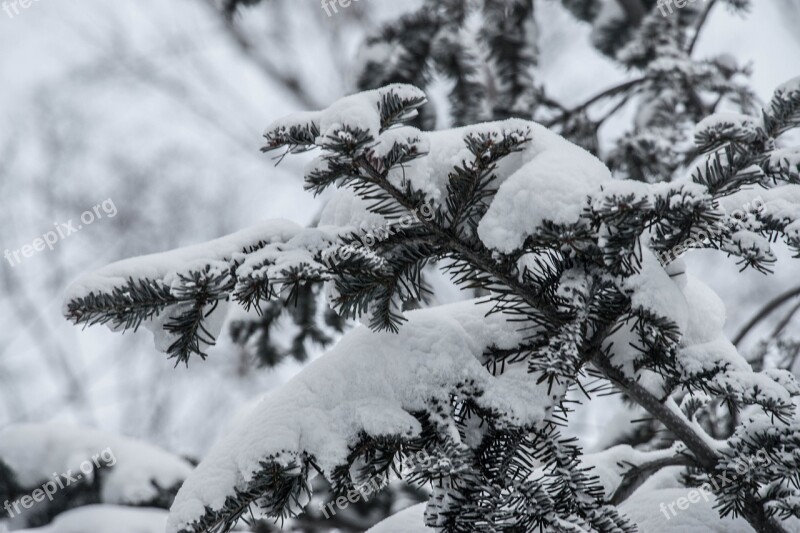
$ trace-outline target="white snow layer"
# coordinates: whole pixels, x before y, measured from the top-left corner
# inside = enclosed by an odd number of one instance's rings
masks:
[[[135,257],[116,262],[78,278],[66,290],[63,313],[67,314],[67,304],[75,299],[94,294],[111,293],[114,289],[124,287],[130,279],[136,280],[143,279],[158,280],[166,286],[174,289],[181,284],[180,276],[210,266],[212,271],[227,272],[233,262],[239,264],[251,261],[241,267],[248,273],[249,263],[270,253],[277,254],[275,247],[291,242],[293,238],[303,239],[305,245],[311,238],[304,233],[313,232],[320,245],[329,234],[321,230],[304,228],[290,221],[278,219],[265,221],[257,225],[214,240],[165,252]],[[174,304],[141,325],[153,333],[156,349],[165,353],[178,336],[164,329],[164,325],[185,310],[185,304]],[[208,304],[202,327],[214,338],[218,337],[227,315],[228,302],[224,300]],[[283,247],[280,251],[282,260],[298,262],[308,258],[308,253],[302,255],[286,253]],[[245,254],[245,250],[261,246],[260,255]],[[115,325],[109,322],[108,326],[114,330]],[[200,344],[207,345],[203,337]]]
[[[585,454],[580,461],[584,466],[593,468],[588,474],[598,476],[599,482],[603,487],[605,496],[610,499],[613,494],[619,487],[625,473],[633,468],[652,461],[677,456],[679,447],[650,451],[643,451],[635,449],[628,445],[618,445],[611,448],[592,454]]]
[[[81,474],[81,463],[90,462],[93,468],[87,476],[102,476],[101,498],[104,503],[136,505],[149,502],[158,496],[158,487],[170,488],[184,481],[192,470],[191,464],[180,458],[141,441],[96,430],[55,423],[41,424],[22,424],[9,426],[0,430],[0,458],[15,474],[19,485],[26,489],[36,487],[53,478],[54,473],[61,474],[71,470],[75,474]],[[93,461],[93,457],[97,457],[98,468]]]
[[[475,157],[468,149],[464,139],[471,134],[489,135],[499,139],[506,135],[524,135],[530,139],[519,152],[508,155],[500,161],[495,172],[499,189],[479,227],[479,236],[488,247],[504,252],[514,251],[545,219],[557,223],[575,222],[585,205],[588,196],[611,178],[610,172],[601,161],[588,152],[537,123],[518,119],[511,119],[440,131],[424,132],[405,126],[380,132],[379,103],[382,95],[392,91],[407,97],[426,97],[419,89],[406,85],[393,85],[373,91],[369,91],[341,99],[325,110],[293,114],[272,123],[266,129],[267,134],[279,131],[287,131],[297,125],[315,125],[321,133],[314,143],[325,147],[328,138],[349,135],[342,128],[358,129],[369,132],[377,142],[372,149],[378,157],[388,152],[396,144],[410,144],[409,139],[415,139],[418,150],[427,154],[393,170],[388,174],[389,181],[397,185],[408,181],[412,188],[423,192],[429,200],[440,206],[445,200],[449,177],[454,167],[471,163]],[[312,164],[312,169],[327,164],[321,155]]]
[[[519,155],[520,165],[501,185],[489,209],[479,225],[478,234],[486,246],[505,253],[511,252],[519,248],[527,237],[534,233],[544,220],[560,224],[575,222],[586,205],[589,195],[599,190],[601,185],[611,180],[611,174],[602,162],[588,152],[538,124],[528,122],[532,140],[524,151]]]
[[[715,500],[713,494],[705,493],[705,499],[699,490],[684,488],[648,490],[638,490],[627,500],[620,505],[620,511],[638,526],[638,533],[753,533],[752,527],[742,518],[733,519],[729,517],[721,518],[713,506]],[[674,513],[669,509],[670,504]]]
[[[424,515],[426,504],[420,503],[405,509],[391,516],[372,527],[365,533],[429,533],[435,530],[424,525]]]
[[[471,383],[485,393],[475,401],[485,407],[494,409],[516,423],[537,423],[545,417],[553,402],[545,385],[536,386],[536,377],[528,374],[526,365],[514,365],[502,375],[492,376],[481,364],[480,357],[488,346],[512,348],[524,335],[501,314],[485,316],[490,306],[470,301],[436,308],[409,312],[402,336],[386,332],[376,333],[363,326],[348,333],[334,348],[311,364],[283,387],[266,395],[250,416],[219,442],[183,485],[171,509],[168,531],[175,533],[204,515],[207,508],[219,510],[236,489],[245,489],[266,457],[276,456],[286,464],[303,452],[312,455],[325,473],[344,463],[362,431],[371,436],[394,435],[415,436],[421,429],[419,423],[409,412],[423,409],[432,398],[448,405],[450,395],[460,384]],[[557,397],[562,391],[552,391]]]
[[[639,533],[753,533],[753,529],[743,518],[721,517],[714,508],[715,498],[712,494],[702,492],[696,489],[681,487],[673,487],[672,478],[677,476],[681,469],[676,467],[670,473],[663,470],[657,473],[624,502],[619,507],[620,512],[638,527]],[[408,508],[384,520],[365,533],[428,533],[434,530],[424,525],[425,502]],[[793,519],[784,523],[788,531],[796,531],[800,521]]]
[[[163,533],[168,513],[162,509],[137,508],[109,505],[88,505],[59,514],[49,525],[38,528],[21,530],[17,533]]]
[[[298,224],[285,220],[268,220],[250,228],[210,241],[165,252],[135,257],[113,263],[93,272],[81,276],[68,287],[65,296],[66,302],[88,295],[93,292],[109,292],[116,287],[124,287],[129,278],[138,279],[154,279],[163,280],[169,286],[177,274],[199,269],[207,265],[216,265],[227,268],[228,261],[242,255],[244,249],[261,243],[284,242],[292,237],[302,229]]]
[[[710,115],[697,124],[695,128],[695,135],[711,130],[726,138],[731,137],[740,138],[738,137],[756,138],[758,134],[758,130],[763,128],[763,122],[755,117],[736,113],[726,113],[722,112]]]

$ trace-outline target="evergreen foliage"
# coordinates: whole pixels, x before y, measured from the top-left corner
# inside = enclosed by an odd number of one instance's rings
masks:
[[[412,471],[408,479],[430,488],[425,523],[442,532],[635,531],[583,462],[581,448],[558,432],[569,415],[566,392],[579,389],[589,398],[598,379],[627,398],[652,420],[641,440],[652,443],[659,432],[661,450],[680,445],[671,459],[686,467],[686,486],[700,485],[735,467],[735,459],[767,452],[771,464],[714,489],[720,515],[742,516],[759,532],[787,531],[781,520],[800,516],[800,486],[797,479],[798,383],[787,369],[746,364],[731,344],[708,338],[692,339],[687,326],[639,295],[657,279],[685,276],[674,250],[698,246],[721,251],[743,268],[769,273],[775,258],[770,245],[780,240],[800,257],[800,159],[797,148],[779,149],[784,134],[800,127],[800,83],[795,80],[778,89],[759,117],[752,95],[741,79],[746,70],[725,57],[697,61],[691,55],[707,11],[689,6],[669,20],[659,14],[654,1],[629,2],[623,31],[612,25],[598,28],[595,45],[641,75],[572,110],[560,105],[534,84],[535,40],[531,0],[463,2],[431,0],[418,11],[389,23],[366,45],[387,55],[371,55],[359,76],[360,89],[381,87],[346,99],[323,112],[293,115],[272,125],[265,135],[264,152],[282,150],[282,156],[314,150],[321,152],[305,176],[305,189],[317,194],[334,187],[362,199],[371,214],[390,222],[411,221],[368,248],[359,245],[353,227],[296,229],[278,238],[256,239],[236,253],[187,267],[168,279],[131,276],[125,284],[83,294],[67,303],[67,317],[79,324],[107,323],[124,330],[167,317],[162,327],[173,339],[167,354],[185,363],[215,341],[205,322],[224,300],[261,313],[261,323],[233,325],[242,344],[260,334],[262,359],[273,363],[283,356],[263,343],[282,304],[301,302],[295,317],[311,341],[325,345],[331,338],[313,323],[319,319],[316,296],[324,289],[338,317],[363,320],[373,331],[404,335],[407,309],[427,298],[426,269],[441,269],[462,289],[480,290],[492,310],[526,333],[514,346],[486,346],[480,361],[493,378],[513,374],[521,367],[552,399],[546,419],[523,424],[514,414],[487,407],[489,392],[470,380],[447,392],[449,403],[425,397],[425,408],[408,413],[422,429],[417,433],[369,434],[364,428],[346,460],[326,470],[312,452],[287,449],[260,459],[260,467],[218,507],[208,506],[184,531],[227,531],[255,505],[267,515],[281,519],[298,513],[311,495],[310,473],[322,473],[337,494],[344,494],[365,478],[380,476],[418,449],[438,459],[434,467]],[[535,123],[519,120],[486,123],[456,130],[462,150],[447,170],[443,197],[434,200],[410,178],[415,165],[439,155],[421,127],[432,126],[424,92],[400,83],[426,87],[433,71],[452,80],[451,106],[454,125],[512,117],[539,118],[566,137],[597,153],[597,128],[624,104],[641,99],[635,125],[604,158],[620,178],[586,194],[578,217],[568,222],[544,218],[514,250],[498,250],[482,240],[479,229],[507,176],[503,166],[538,142]],[[597,22],[601,1],[562,2],[583,20]],[[593,102],[616,98],[611,113],[591,120],[587,111]],[[473,35],[465,29],[472,9],[482,14],[483,27]],[[715,425],[722,405],[728,432],[707,432],[709,419]],[[736,107],[743,114],[714,114],[722,103]],[[688,129],[696,126],[693,147],[683,143]],[[305,351],[295,344],[291,351],[299,360]],[[728,2],[734,9],[744,9],[747,2]]]

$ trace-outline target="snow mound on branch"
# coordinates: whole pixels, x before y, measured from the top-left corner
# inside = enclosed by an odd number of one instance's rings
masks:
[[[383,216],[369,211],[370,202],[356,195],[351,189],[343,188],[336,188],[330,199],[324,206],[320,215],[319,224],[340,227],[350,227],[360,229],[382,226],[388,221]]]
[[[468,149],[464,139],[471,135],[484,135],[500,138],[513,132],[542,132],[541,139],[558,136],[535,123],[519,119],[506,119],[508,120],[473,125],[445,130],[419,133],[423,148],[427,149],[426,156],[413,160],[399,168],[391,169],[387,178],[396,186],[400,187],[404,181],[408,181],[413,189],[423,192],[430,201],[437,205],[443,204],[447,195],[447,189],[454,167],[471,163],[475,157]],[[526,149],[508,155],[498,162],[495,174],[499,177],[495,183],[500,183],[536,154],[536,141],[526,144]],[[397,136],[392,129],[379,136],[381,151],[390,148]],[[413,128],[402,128],[407,131]]]
[[[304,228],[287,220],[276,219],[265,221],[260,224],[214,240],[165,252],[135,257],[113,263],[93,272],[81,276],[68,287],[65,296],[63,314],[68,317],[70,302],[94,294],[111,293],[114,289],[125,287],[128,281],[145,279],[156,280],[173,289],[181,284],[180,276],[209,267],[212,272],[228,272],[232,262],[242,263],[246,258],[245,250],[278,242],[287,242],[302,232]],[[165,353],[178,336],[170,333],[163,327],[186,309],[184,304],[176,304],[167,307],[151,319],[143,322],[142,326],[153,332],[156,349]],[[215,339],[219,336],[227,315],[228,301],[222,301],[207,304],[202,327]],[[200,341],[202,346],[209,346],[204,336]],[[107,322],[109,328],[118,329],[112,322]]]
[[[361,92],[339,99],[324,110],[297,112],[271,122],[265,130],[265,136],[277,130],[284,131],[290,131],[294,126],[315,127],[319,130],[319,137],[314,140],[316,144],[325,143],[324,138],[328,136],[336,136],[338,130],[346,128],[353,130],[359,129],[367,132],[374,138],[378,137],[381,125],[380,116],[377,112],[384,96],[392,94],[404,100],[425,99],[425,93],[413,85],[405,84],[391,84],[380,88]],[[408,119],[415,117],[418,113],[415,109],[403,115]]]
[[[17,533],[163,533],[168,513],[160,509],[136,508],[108,505],[90,505],[68,511],[58,516],[51,524],[38,528],[21,530]]]
[[[682,332],[688,326],[688,307],[686,301],[683,284],[685,280],[683,276],[674,279],[670,276],[653,253],[643,249],[641,271],[624,280],[622,289],[631,293],[631,307],[645,309],[659,316],[667,318],[674,322]]]
[[[407,508],[393,515],[370,528],[366,533],[429,533],[436,530],[424,525],[424,513],[426,504],[422,503]]]
[[[697,124],[695,128],[695,135],[699,135],[709,130],[715,130],[718,135],[728,137],[733,137],[737,138],[742,136],[755,139],[758,135],[758,130],[763,128],[763,122],[758,118],[742,114],[725,112],[721,112],[710,115]]]
[[[590,473],[597,476],[607,498],[610,498],[620,485],[626,472],[633,468],[649,462],[670,458],[676,455],[676,451],[672,449],[666,449],[651,451],[640,451],[628,445],[618,445],[603,451],[591,454],[585,454],[580,461],[585,466],[594,468]]]
[[[721,380],[738,390],[744,391],[757,384],[775,398],[787,400],[787,393],[771,379],[766,376],[750,374],[751,367],[724,335],[723,329],[726,318],[725,306],[716,293],[701,281],[693,276],[682,273],[671,273],[663,268],[652,253],[645,249],[642,255],[642,268],[639,273],[625,280],[622,288],[631,292],[631,300],[633,308],[641,308],[672,321],[681,332],[680,347],[676,354],[678,367],[687,379],[716,369],[727,371],[714,379]],[[642,356],[637,340],[638,336],[633,322],[629,321],[608,337],[606,346],[611,349],[613,363],[621,366],[626,375],[640,379],[643,385],[654,394],[664,393],[660,388],[663,380],[645,371],[634,372],[635,361]]]
[[[776,90],[774,96],[776,98],[784,98],[789,96],[795,93],[800,93],[800,75],[787,81],[779,86]]]
[[[683,336],[682,343],[686,346],[714,341],[723,337],[723,328],[728,314],[724,303],[718,295],[707,285],[694,276],[685,275],[686,280],[684,292],[688,306],[689,315],[686,326],[683,330]]]
[[[420,423],[409,413],[424,410],[432,399],[449,405],[450,394],[463,384],[468,384],[462,389],[484,391],[475,401],[484,408],[497,410],[500,418],[519,424],[537,424],[548,414],[553,402],[545,384],[538,386],[524,364],[512,365],[501,375],[493,376],[481,365],[481,357],[487,347],[511,348],[525,336],[501,314],[486,315],[492,306],[469,301],[410,313],[402,335],[372,331],[363,325],[351,331],[331,350],[280,389],[268,394],[234,430],[220,441],[182,486],[172,507],[168,531],[178,531],[202,517],[207,510],[220,510],[227,498],[246,488],[262,468],[259,463],[271,455],[288,464],[302,453],[311,454],[323,472],[330,473],[334,467],[346,464],[351,446],[357,443],[360,435],[413,437],[421,431]],[[558,397],[564,391],[552,390],[552,396]]]
[[[520,154],[523,164],[503,181],[489,209],[479,225],[478,234],[486,246],[507,254],[521,247],[525,239],[536,231],[545,220],[561,225],[576,222],[587,203],[588,197],[611,179],[611,173],[601,161],[583,149],[538,124],[525,122],[532,128],[532,141],[529,147]]]
[[[631,294],[631,305],[633,309],[640,309],[670,320],[681,332],[689,327],[690,308],[687,299],[695,297],[686,290],[688,276],[684,274],[671,276],[651,251],[645,248],[642,252],[641,271],[623,280],[620,289]],[[621,366],[628,376],[635,376],[634,367],[635,360],[641,357],[641,352],[637,347],[639,343],[635,320],[629,320],[608,337],[605,346],[611,349],[613,362]],[[717,322],[709,322],[709,327],[716,328]],[[711,335],[717,336],[716,331]]]
[[[257,225],[214,240],[169,251],[130,258],[110,264],[98,270],[81,276],[68,287],[65,296],[67,302],[96,293],[109,292],[115,288],[123,287],[129,279],[162,279],[167,284],[179,274],[210,265],[218,265],[226,269],[229,261],[242,253],[245,248],[254,246],[260,243],[285,242],[302,230],[299,225],[287,220],[276,219],[265,221]]]
[[[49,423],[12,425],[0,430],[0,458],[14,473],[18,484],[25,489],[36,487],[51,479],[54,473],[81,473],[81,464],[87,462],[91,463],[92,469],[85,477],[100,476],[102,480],[101,497],[104,502],[135,505],[151,501],[159,495],[158,488],[168,489],[182,483],[192,470],[191,464],[180,458],[141,441],[96,430],[61,424]],[[99,468],[93,462],[93,458],[99,455]]]
[[[475,156],[468,148],[467,137],[528,140],[521,149],[504,157],[496,164],[494,185],[500,187],[479,227],[479,236],[488,247],[504,252],[512,252],[546,220],[561,224],[576,221],[585,206],[587,197],[602,184],[611,180],[611,173],[599,159],[538,123],[519,119],[510,119],[433,132],[423,132],[408,126],[395,127],[382,131],[380,107],[383,97],[392,93],[404,99],[425,99],[424,93],[409,85],[390,85],[382,88],[345,97],[324,110],[292,114],[271,123],[266,129],[266,137],[282,138],[292,134],[298,136],[290,141],[310,147],[314,135],[313,144],[324,147],[330,144],[332,138],[347,138],[356,130],[369,134],[375,143],[370,148],[373,156],[380,159],[397,146],[414,147],[418,153],[426,155],[392,168],[387,175],[389,182],[401,189],[407,184],[435,205],[442,205],[446,200],[449,181],[455,167],[467,167],[474,162]],[[325,170],[328,164],[327,155],[315,159],[307,170],[307,176],[314,170]],[[330,212],[339,208],[331,207],[325,217],[331,219]]]
[[[720,200],[720,205],[729,212],[733,214],[740,212],[754,210],[778,220],[789,222],[800,219],[800,185],[789,184],[779,186],[769,189],[743,189]]]
[[[678,488],[647,491],[638,490],[627,500],[620,505],[620,511],[638,526],[639,533],[753,533],[753,528],[742,518],[731,519],[731,517],[721,518],[714,508],[714,496],[706,492],[707,502],[698,489]],[[677,505],[679,498],[684,509],[680,509]],[[670,504],[674,510],[674,514],[667,508]],[[689,493],[697,493],[694,497]]]

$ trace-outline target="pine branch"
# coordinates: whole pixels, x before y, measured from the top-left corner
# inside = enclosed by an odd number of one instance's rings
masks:
[[[682,455],[669,457],[652,461],[644,464],[633,466],[624,473],[622,480],[608,500],[612,505],[618,505],[626,500],[646,481],[654,474],[663,468],[674,466],[690,466],[694,465],[693,460],[689,457]]]

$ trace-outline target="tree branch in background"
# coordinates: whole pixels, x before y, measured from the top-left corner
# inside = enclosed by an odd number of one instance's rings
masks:
[[[617,0],[626,13],[627,18],[631,23],[633,25],[638,26],[646,14],[647,10],[640,0]]]
[[[695,464],[690,457],[683,455],[661,459],[633,467],[625,473],[621,482],[608,501],[612,504],[617,505],[623,502],[629,497],[651,476],[663,468],[671,466],[691,466]]]
[[[558,117],[547,122],[545,126],[550,128],[569,119],[571,117],[584,111],[597,102],[605,98],[612,97],[618,94],[626,91],[646,81],[647,77],[641,77],[621,83],[597,94],[581,104],[573,108],[567,110]]]
[[[236,25],[232,17],[217,8],[216,0],[203,0],[205,4],[223,21],[224,27],[228,35],[244,56],[260,69],[265,76],[274,81],[291,94],[304,108],[317,109],[323,106],[304,88],[299,78],[294,74],[283,72],[263,54],[259,53],[258,49],[245,33]]]
[[[800,287],[797,287],[775,298],[766,304],[738,333],[733,340],[733,344],[738,347],[747,334],[758,324],[786,302],[797,296],[800,296]]]
[[[709,0],[703,10],[697,22],[691,42],[687,50],[687,54],[691,56],[698,41],[703,28],[708,19],[710,13],[718,0]]]

